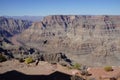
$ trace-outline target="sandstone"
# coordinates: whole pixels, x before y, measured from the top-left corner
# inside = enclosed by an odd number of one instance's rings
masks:
[[[100,16],[84,15],[55,15],[51,16],[48,16],[44,18],[41,22],[36,22],[29,28],[19,35],[18,40],[23,43],[27,46],[30,46],[49,53],[53,53],[62,52],[68,55],[70,55],[71,59],[72,59],[80,63],[92,65],[120,65],[119,63],[120,59],[118,56],[120,56],[120,46],[119,42],[120,38],[119,33],[120,35],[120,16],[98,15]],[[74,58],[71,56],[76,56],[79,58]],[[45,43],[44,45],[44,41],[47,41],[46,45]]]

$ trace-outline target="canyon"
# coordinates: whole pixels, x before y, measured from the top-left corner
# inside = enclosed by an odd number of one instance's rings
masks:
[[[11,37],[14,38],[14,35],[12,35],[18,33],[16,37],[17,37],[16,40],[18,42],[23,46],[24,46],[37,49],[43,53],[51,54],[56,53],[60,53],[60,52],[65,54],[72,60],[81,64],[83,64],[91,66],[102,66],[107,65],[114,66],[118,66],[120,65],[119,60],[120,62],[120,35],[120,16],[106,15],[52,15],[44,17],[40,22],[32,22],[31,25],[28,26],[29,22],[27,25],[27,29],[26,27],[21,27],[21,29],[16,32],[13,31],[11,28],[7,28],[7,31],[7,32],[11,32],[8,30],[12,30],[12,33],[9,34],[13,36]],[[0,31],[2,34],[6,35],[5,32],[2,32],[6,29],[0,29],[3,31]],[[0,28],[4,28],[1,26],[0,24]],[[14,29],[16,30],[16,26]]]

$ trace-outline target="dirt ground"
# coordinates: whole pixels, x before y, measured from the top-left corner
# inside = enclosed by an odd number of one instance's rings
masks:
[[[57,65],[53,65],[47,62],[40,61],[36,67],[35,63],[28,64],[22,63],[21,63],[17,60],[11,60],[9,61],[8,61],[0,63],[0,74],[10,71],[15,70],[21,72],[25,74],[28,74],[37,75],[35,74],[39,75],[37,74],[42,75],[47,75],[52,73],[56,71],[58,71],[69,74],[72,74],[71,70],[58,64]]]
[[[36,67],[35,63],[28,64],[22,63],[21,63],[17,60],[13,60],[15,59],[4,62],[0,63],[0,74],[3,74],[9,71],[13,71],[14,70],[22,73],[28,75],[47,75],[45,76],[52,74],[57,71],[65,74],[72,75],[73,75],[73,71],[74,73],[77,72],[79,71],[77,69],[77,71],[74,69],[69,69],[66,67],[64,67],[58,64],[56,66],[55,64],[53,65],[47,62],[41,61],[40,61]],[[104,76],[105,78],[106,74],[108,76],[115,76],[119,77],[120,73],[120,68],[116,67],[113,67],[114,71],[110,72],[105,72],[103,68],[99,67],[101,68],[96,67],[98,68],[91,68],[87,71],[90,72],[92,75],[87,78],[89,78],[93,77],[97,79],[98,80],[98,79],[100,76]],[[5,79],[8,80],[12,80],[10,79]],[[79,76],[81,76],[80,74]],[[82,77],[84,77],[83,75]],[[64,80],[63,78],[62,80]]]

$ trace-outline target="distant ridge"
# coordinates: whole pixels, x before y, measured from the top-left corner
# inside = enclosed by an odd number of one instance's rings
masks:
[[[16,19],[25,20],[32,21],[33,22],[37,22],[41,21],[44,17],[42,16],[5,16],[3,17]]]
[[[1,34],[6,37],[11,37],[16,34],[20,33],[24,30],[31,26],[32,22],[31,24],[31,21],[25,20],[16,19],[10,18],[0,17],[0,34]]]

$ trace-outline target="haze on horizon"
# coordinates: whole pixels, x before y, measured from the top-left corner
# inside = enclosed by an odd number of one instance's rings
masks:
[[[26,15],[31,16],[38,16],[55,15],[120,15],[120,0],[0,0],[0,16],[22,16]]]

